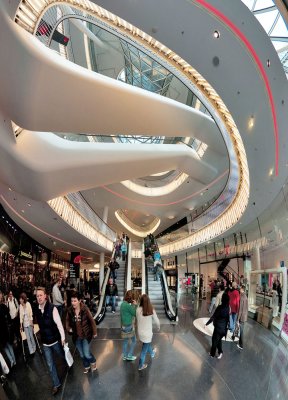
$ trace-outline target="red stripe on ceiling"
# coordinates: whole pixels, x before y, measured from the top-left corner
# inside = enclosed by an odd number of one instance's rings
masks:
[[[274,103],[272,92],[269,82],[268,77],[260,59],[257,54],[252,45],[248,40],[241,30],[226,16],[221,12],[210,4],[203,0],[194,0],[212,13],[228,26],[245,45],[248,49],[259,69],[265,84],[270,104],[273,121],[275,142],[275,175],[278,176],[279,168],[279,135],[275,104]]]
[[[141,201],[134,199],[132,199],[113,190],[104,185],[102,186],[101,187],[112,194],[113,194],[118,197],[131,202],[133,203],[150,206],[157,206],[155,207],[164,206],[169,206],[173,205],[178,204],[193,197],[194,197],[207,189],[216,183],[230,171],[226,170],[225,172],[218,177],[208,185],[202,189],[182,199],[177,200],[177,201],[166,203],[150,203]]]

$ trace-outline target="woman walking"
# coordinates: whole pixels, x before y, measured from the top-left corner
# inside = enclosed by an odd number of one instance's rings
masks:
[[[20,324],[21,330],[24,330],[26,337],[30,355],[34,354],[36,350],[36,345],[34,337],[34,331],[33,316],[32,309],[30,304],[27,300],[27,295],[24,293],[22,293],[19,298],[20,302]]]
[[[140,304],[136,312],[138,331],[139,338],[142,343],[142,350],[140,355],[138,371],[148,368],[145,362],[147,352],[150,354],[151,358],[154,358],[157,350],[152,348],[152,339],[153,335],[152,324],[154,320],[158,331],[160,330],[160,322],[147,294],[143,294],[140,300]]]
[[[80,301],[80,297],[79,293],[75,292],[71,294],[71,304],[72,304],[67,313],[66,320],[66,328],[68,333],[72,333],[72,338],[74,342],[82,360],[84,368],[84,374],[88,373],[90,369],[93,371],[97,371],[96,360],[90,349],[90,344],[91,340],[97,336],[97,330],[95,321],[90,311],[86,305]]]
[[[214,329],[212,337],[212,344],[211,349],[209,353],[211,357],[215,357],[216,349],[218,349],[218,359],[221,359],[223,355],[222,344],[222,338],[227,335],[229,320],[229,296],[227,293],[223,293],[222,298],[222,302],[216,309],[214,313],[208,321],[205,326],[208,326],[212,321],[214,325]]]
[[[133,361],[137,358],[133,354],[136,343],[135,326],[136,309],[137,307],[136,302],[133,298],[133,294],[131,290],[128,290],[125,295],[124,299],[120,307],[121,327],[121,336],[124,340],[122,350],[122,357],[123,361],[127,360],[128,361]],[[130,342],[129,352],[128,350],[129,340]]]
[[[11,330],[11,319],[10,314],[8,308],[5,304],[4,294],[0,290],[0,347],[3,348],[10,362],[10,366],[12,367],[16,365],[16,361],[14,352],[13,347],[10,341],[13,341],[13,337],[8,337],[11,336],[13,335],[9,335],[9,324]]]

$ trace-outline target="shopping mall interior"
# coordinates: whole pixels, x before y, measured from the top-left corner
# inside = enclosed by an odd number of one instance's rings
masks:
[[[9,291],[18,302],[24,292],[32,306],[35,348],[31,357],[29,339],[16,329],[9,344],[16,355],[12,361],[0,331],[0,400],[58,399],[150,399],[271,400],[288,398],[288,300],[287,296],[288,232],[288,44],[288,0],[0,0],[0,323],[5,309],[13,320],[9,306]],[[71,368],[59,357],[55,357],[60,383],[56,385],[48,363],[43,327],[36,317],[40,308],[37,287],[44,287],[51,302],[55,305],[54,288],[58,283],[64,306],[62,321],[74,361]],[[132,291],[135,308],[147,293],[160,321],[160,331],[153,327],[153,354],[147,355],[145,367],[141,363],[141,323],[137,315],[135,358],[124,354],[122,307],[127,289]],[[68,299],[74,285],[97,325],[97,335],[89,345],[97,361],[97,370],[84,365],[65,323],[70,311]],[[230,299],[230,331],[222,340],[223,348],[215,358],[210,344],[215,338],[217,312],[225,303],[213,303],[223,283]],[[239,318],[241,305],[233,313],[230,293],[234,291],[247,301],[247,316],[237,335],[232,328],[231,314]],[[107,294],[110,278],[117,284],[117,295]],[[213,324],[205,326],[210,317]]]

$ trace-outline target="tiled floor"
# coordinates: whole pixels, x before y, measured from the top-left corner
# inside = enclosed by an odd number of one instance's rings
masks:
[[[198,331],[193,325],[193,319],[203,316],[207,316],[206,303],[192,303],[190,296],[183,295],[179,309],[179,322],[177,326],[163,325],[160,333],[154,335],[153,341],[157,349],[157,356],[152,362],[147,355],[149,367],[145,370],[138,372],[138,361],[130,362],[122,361],[120,331],[116,328],[98,328],[98,338],[92,343],[93,352],[97,358],[98,371],[84,375],[81,362],[76,351],[74,365],[68,372],[60,361],[59,366],[63,382],[61,391],[56,395],[56,399],[73,400],[112,400],[121,399],[126,400],[145,399],[150,400],[169,399],[230,400],[234,399],[241,400],[288,400],[288,352],[276,336],[255,322],[250,320],[247,324],[244,350],[240,352],[235,343],[223,343],[224,356],[221,360],[211,359],[208,355],[212,338]],[[51,399],[51,383],[43,358],[38,354],[25,364],[20,352],[17,360],[17,364],[8,376],[8,382],[4,389],[9,400],[44,400]],[[139,343],[135,349],[138,356],[141,347]],[[0,399],[5,398],[0,390]]]

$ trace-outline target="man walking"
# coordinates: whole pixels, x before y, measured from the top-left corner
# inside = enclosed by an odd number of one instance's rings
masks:
[[[64,303],[64,301],[61,293],[60,288],[62,281],[61,279],[58,279],[56,283],[54,285],[52,291],[53,304],[55,305],[59,313],[60,317],[61,318],[62,318]]]
[[[248,300],[245,291],[245,285],[240,286],[240,300],[239,311],[237,320],[239,324],[240,330],[239,344],[237,344],[237,346],[241,351],[243,348],[243,342],[244,330],[245,322],[247,321],[248,317]]]
[[[19,309],[19,304],[17,300],[13,295],[12,291],[11,290],[8,292],[7,305],[11,319],[13,330],[13,342],[14,340],[14,336],[15,334],[17,340],[17,344],[21,342],[20,326]]]
[[[106,306],[109,306],[111,303],[112,309],[112,313],[115,313],[116,307],[116,296],[118,296],[118,289],[116,284],[114,283],[112,278],[109,278],[108,285],[107,283],[106,290]]]
[[[65,359],[63,347],[65,343],[65,335],[64,330],[57,308],[47,300],[46,288],[38,288],[36,294],[38,305],[36,313],[37,321],[39,325],[44,354],[48,367],[53,383],[52,394],[54,395],[58,392],[61,385],[57,372],[53,355],[57,353],[60,357]]]

